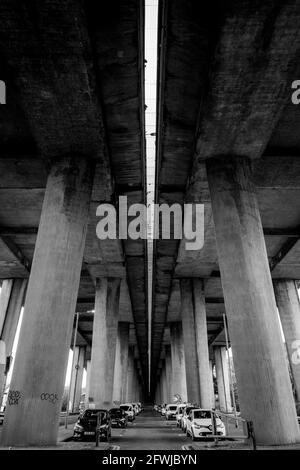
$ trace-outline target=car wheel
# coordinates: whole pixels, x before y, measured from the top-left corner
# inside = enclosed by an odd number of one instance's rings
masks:
[[[192,432],[192,440],[195,441],[196,441],[196,438],[193,431]]]

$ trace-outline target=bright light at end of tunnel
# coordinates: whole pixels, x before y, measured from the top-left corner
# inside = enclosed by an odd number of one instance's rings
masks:
[[[156,97],[157,75],[157,46],[158,24],[158,0],[146,0],[145,5],[145,106],[146,157],[146,184],[148,215],[147,231],[148,235],[147,251],[148,261],[148,341],[149,393],[150,391],[151,346],[152,304],[152,287],[153,265],[153,235],[154,215],[152,210],[155,194],[155,168],[156,146]]]

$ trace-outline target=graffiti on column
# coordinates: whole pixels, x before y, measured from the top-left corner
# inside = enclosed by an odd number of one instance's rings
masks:
[[[43,401],[47,401],[51,403],[51,404],[55,404],[58,400],[58,398],[57,394],[51,393],[42,393],[40,396],[41,400]]]
[[[21,397],[21,393],[19,391],[15,390],[10,390],[8,394],[8,401],[9,405],[18,405]]]

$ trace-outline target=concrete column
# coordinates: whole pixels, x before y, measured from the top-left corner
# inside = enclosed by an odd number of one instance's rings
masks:
[[[137,402],[138,400],[138,394],[139,382],[137,368],[135,368],[135,372],[134,377],[135,377],[134,384],[134,402]]]
[[[274,280],[273,282],[276,300],[286,344],[290,366],[292,372],[298,409],[300,405],[300,306],[299,297],[295,281],[291,280]]]
[[[232,408],[230,390],[229,367],[228,363],[227,352],[225,347],[218,347],[220,346],[214,348],[215,359],[216,367],[216,373],[218,390],[219,404],[220,410],[224,412],[231,412]]]
[[[0,302],[0,332],[2,331],[8,306],[12,288],[13,284],[13,279],[9,279],[7,280],[3,280],[1,285]]]
[[[86,381],[85,398],[85,407],[87,408],[89,403],[88,398],[89,400],[89,390],[90,382],[91,364],[91,360],[87,360],[86,363]]]
[[[242,417],[253,421],[258,444],[288,444],[300,441],[300,436],[293,396],[281,335],[274,294],[258,205],[256,199],[254,186],[251,182],[250,160],[240,157],[209,158],[206,164],[212,205],[220,269],[229,329],[237,380]]]
[[[129,322],[119,322],[118,327],[118,335],[116,352],[116,356],[114,378],[114,401],[121,403],[125,401],[126,399],[127,373],[128,365],[128,353],[129,331]]]
[[[58,425],[71,337],[73,320],[78,291],[89,211],[89,205],[92,186],[92,168],[87,159],[67,157],[53,164],[48,178],[25,304],[24,315],[8,400],[2,439],[2,445],[22,446],[35,445],[39,446],[56,444]]]
[[[4,321],[2,323],[2,328],[0,337],[5,345],[5,351],[6,357],[12,357],[12,350],[20,314],[24,299],[27,283],[27,279],[15,279],[13,282],[3,281],[1,295],[4,293],[6,309]],[[5,372],[9,373],[4,366],[3,371],[0,375],[0,386],[1,396],[0,400],[2,401],[2,394],[5,388],[6,380]],[[8,290],[10,294],[9,299],[7,299],[7,294]],[[4,303],[2,297],[2,306],[4,309]],[[5,357],[4,363],[6,366],[6,359]]]
[[[157,378],[156,393],[156,404],[160,404],[162,403],[161,390],[160,381],[160,377]]]
[[[5,342],[1,340],[0,341],[0,387],[0,406],[2,405],[3,395],[5,384],[5,379],[6,359],[6,353]]]
[[[169,403],[173,403],[172,390],[172,364],[171,353],[171,349],[170,345],[166,345],[168,346],[165,346],[165,355],[166,373],[167,393],[167,399]]]
[[[126,401],[127,402],[132,402],[133,400],[133,385],[134,365],[134,347],[130,346],[128,352],[128,367],[127,382]]]
[[[188,279],[181,279],[180,283],[181,289],[181,308],[182,324],[185,360],[187,395],[187,401],[200,405],[200,391],[198,365],[195,328],[194,312],[193,299],[192,280]]]
[[[27,284],[27,279],[14,279],[13,284],[4,322],[1,334],[1,339],[5,341],[6,346],[6,350],[7,356],[11,355],[16,332],[21,311],[24,301]]]
[[[213,376],[213,364],[211,360],[210,359],[209,364],[211,377],[211,397],[212,407],[214,410],[216,406],[215,397],[214,385]]]
[[[199,279],[194,279],[193,282],[194,304],[195,324],[197,351],[200,391],[200,406],[203,408],[212,408],[212,374],[209,365],[209,354],[208,345],[207,326],[206,315],[205,298],[203,281]]]
[[[73,360],[74,367],[72,371],[71,377],[70,390],[70,396],[71,406],[70,408],[71,412],[78,412],[81,399],[82,389],[83,372],[84,368],[86,347],[82,346],[76,346],[74,354],[74,362]]]
[[[167,389],[167,385],[166,370],[165,363],[163,363],[161,378],[162,378],[162,389],[163,401],[164,403],[168,403]]]
[[[187,399],[186,376],[185,366],[185,362],[182,332],[182,326],[181,322],[171,322],[170,325],[171,349],[172,367],[172,397],[179,395],[184,403]]]
[[[93,334],[91,360],[91,368],[89,398],[89,406],[108,409],[112,407],[113,403],[113,386],[117,336],[119,309],[120,279],[112,279],[108,280],[103,278],[96,281],[95,308],[93,327]]]

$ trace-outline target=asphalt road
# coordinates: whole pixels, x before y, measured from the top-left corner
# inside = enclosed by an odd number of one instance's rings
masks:
[[[167,421],[154,411],[146,409],[137,417],[133,423],[129,423],[127,428],[123,430],[114,428],[112,431],[112,437],[110,444],[115,446],[119,446],[121,450],[180,450],[185,445],[191,444],[191,439],[187,438],[180,428],[176,428],[176,421]]]

